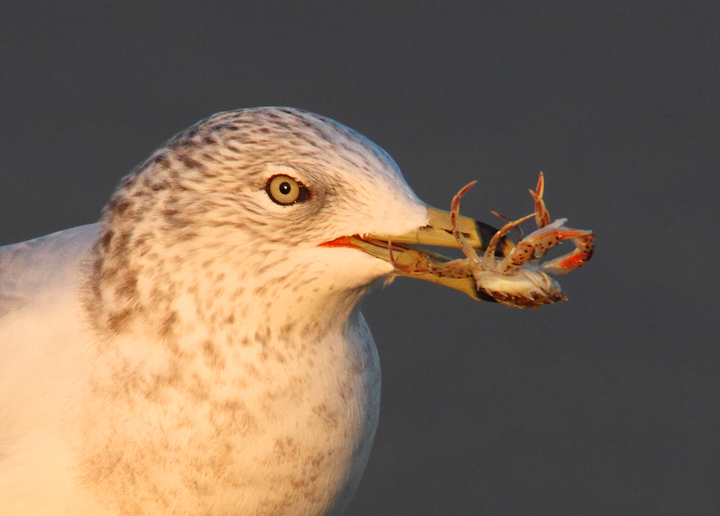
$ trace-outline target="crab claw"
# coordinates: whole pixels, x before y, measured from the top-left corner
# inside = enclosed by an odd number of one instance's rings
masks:
[[[577,248],[572,252],[554,259],[542,265],[541,269],[545,272],[556,275],[560,275],[565,274],[583,265],[592,258],[594,247],[594,240],[595,234],[591,231],[577,230],[561,228],[562,231],[558,231],[561,240],[571,239]]]

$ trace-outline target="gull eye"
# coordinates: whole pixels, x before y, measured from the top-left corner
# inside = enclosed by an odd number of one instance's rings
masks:
[[[310,195],[309,190],[301,183],[289,176],[285,175],[277,175],[270,178],[266,185],[266,191],[273,202],[282,205],[288,205],[306,200]]]

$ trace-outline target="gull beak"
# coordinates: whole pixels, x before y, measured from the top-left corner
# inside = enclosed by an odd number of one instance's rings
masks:
[[[460,244],[454,236],[450,213],[431,207],[427,207],[429,224],[401,235],[386,235],[376,234],[345,236],[320,245],[324,247],[351,247],[359,249],[375,257],[391,263],[395,268],[394,275],[410,277],[428,281],[459,290],[476,300],[494,300],[477,291],[473,278],[444,265],[453,260],[440,254],[416,247],[416,245],[453,248],[460,248]],[[457,216],[456,227],[474,249],[482,252],[486,249],[491,239],[499,231],[494,227],[467,217]],[[504,236],[499,242],[495,252],[497,256],[505,256],[513,249],[514,243]]]

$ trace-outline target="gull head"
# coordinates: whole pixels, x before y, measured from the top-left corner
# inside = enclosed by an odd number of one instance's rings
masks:
[[[125,179],[103,212],[101,232],[91,259],[86,304],[94,326],[107,334],[124,333],[138,320],[164,336],[182,330],[179,323],[200,318],[204,324],[258,317],[270,322],[275,312],[306,314],[349,313],[374,281],[397,272],[385,245],[391,241],[456,246],[448,214],[424,205],[406,184],[396,163],[385,151],[355,131],[325,117],[296,109],[269,107],[218,113],[174,137]],[[480,228],[473,220],[461,218],[469,237],[480,249],[495,230]],[[444,279],[425,274],[425,279],[457,288]]]
[[[393,266],[357,249],[324,247],[320,245],[346,235],[404,234],[428,223],[428,210],[405,182],[395,162],[385,151],[358,133],[328,118],[290,108],[254,108],[216,114],[174,137],[127,177],[104,210],[101,232],[91,263],[88,303],[95,325],[110,333],[126,331],[138,319],[152,323],[160,333],[174,332],[183,312],[211,311],[220,299],[235,300],[236,315],[245,319],[262,306],[238,305],[240,299],[270,297],[276,303],[298,307],[327,301],[325,296],[350,305],[375,279],[392,274]],[[188,307],[199,299],[200,307]]]

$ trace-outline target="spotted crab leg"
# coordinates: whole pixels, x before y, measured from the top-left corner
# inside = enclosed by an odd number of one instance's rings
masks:
[[[501,238],[507,234],[512,229],[533,217],[534,213],[508,223],[501,228],[492,238],[484,254],[483,260],[487,269],[492,270],[495,266],[495,249]],[[508,272],[517,268],[532,258],[532,256],[526,257],[526,250],[520,249],[520,245],[524,243],[527,238],[522,241],[503,259],[497,271],[503,273],[506,271],[501,270],[503,264],[510,263],[515,263],[515,261],[520,260],[516,266],[508,269]]]

